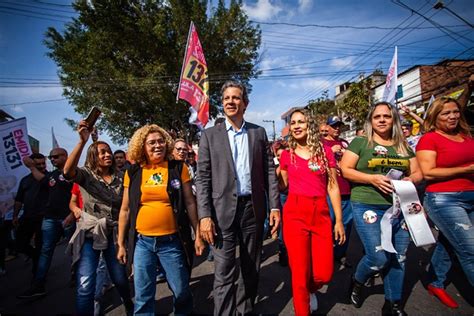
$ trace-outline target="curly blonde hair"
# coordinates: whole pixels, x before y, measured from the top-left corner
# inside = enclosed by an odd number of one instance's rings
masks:
[[[317,125],[316,120],[311,116],[310,112],[305,109],[296,109],[291,113],[290,118],[296,113],[302,113],[308,125],[307,136],[306,142],[311,154],[310,160],[314,163],[320,164],[322,163],[325,173],[329,175],[329,166],[325,151],[323,145],[320,140],[320,136],[319,129]],[[290,130],[288,139],[288,143],[290,150],[292,164],[294,161],[294,152],[297,146],[297,142]]]
[[[145,142],[148,135],[152,133],[159,133],[166,142],[166,156],[168,160],[172,160],[172,154],[174,146],[174,142],[173,140],[166,130],[155,124],[148,124],[135,131],[135,132],[129,142],[128,153],[130,159],[135,161],[137,164],[144,165],[149,163],[146,155],[145,146]]]

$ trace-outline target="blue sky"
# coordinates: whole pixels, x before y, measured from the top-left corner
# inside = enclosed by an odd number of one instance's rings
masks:
[[[275,120],[277,132],[284,126],[279,116],[292,106],[304,106],[308,100],[318,98],[326,88],[333,97],[336,85],[357,78],[360,72],[368,74],[377,67],[387,71],[393,54],[393,47],[398,44],[399,72],[417,64],[433,64],[444,58],[474,58],[474,30],[445,10],[433,10],[434,0],[403,0],[401,5],[389,0],[360,0],[356,1],[310,0],[289,1],[277,0],[246,0],[243,5],[251,21],[260,22],[263,37],[259,67],[263,71],[261,77],[252,81],[253,88],[246,116],[247,120],[264,126],[272,137],[272,125],[262,120]],[[64,0],[0,0],[0,108],[17,117],[27,117],[29,134],[40,140],[40,151],[47,154],[51,148],[51,127],[53,126],[60,145],[70,150],[77,143],[77,134],[65,123],[64,118],[77,119],[81,118],[66,101],[32,102],[63,99],[61,87],[34,87],[17,84],[33,78],[36,83],[46,80],[57,80],[57,67],[46,55],[47,50],[42,43],[47,26],[62,29],[65,14],[71,16],[70,1]],[[473,23],[474,7],[471,0],[452,0],[443,2],[448,8]],[[402,7],[403,3],[435,23],[436,27],[424,18]],[[113,149],[126,148],[112,144]],[[108,140],[107,135],[100,135],[103,139]]]

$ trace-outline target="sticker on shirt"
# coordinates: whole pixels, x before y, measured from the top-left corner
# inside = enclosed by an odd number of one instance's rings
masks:
[[[163,175],[160,173],[154,173],[146,180],[145,185],[154,186],[164,185],[163,184]]]
[[[372,224],[376,222],[377,222],[377,218],[378,218],[376,213],[375,212],[371,210],[367,210],[363,215],[363,219],[366,224]]]
[[[318,163],[311,160],[308,163],[308,167],[311,171],[315,172],[320,170],[321,168],[319,164]]]
[[[171,180],[170,184],[173,189],[180,189],[181,185],[179,180],[178,179],[175,179]]]
[[[63,175],[64,174],[60,174],[58,178],[59,178],[60,181],[66,181],[66,180]]]
[[[49,180],[49,186],[52,187],[56,184],[56,180],[52,177],[50,177]]]
[[[379,156],[386,156],[388,153],[388,149],[383,146],[379,145],[377,145],[374,149],[375,153]]]

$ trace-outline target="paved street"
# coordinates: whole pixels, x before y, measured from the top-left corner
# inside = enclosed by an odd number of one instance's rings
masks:
[[[71,314],[74,310],[74,291],[69,285],[69,260],[64,254],[64,243],[57,248],[49,276],[47,287],[48,296],[35,300],[19,300],[15,297],[26,289],[30,279],[30,265],[21,256],[7,263],[7,275],[0,277],[0,314],[27,314],[31,315],[52,314]],[[429,252],[411,247],[408,254],[407,273],[404,292],[406,299],[406,310],[409,315],[474,315],[472,288],[467,283],[458,266],[451,276],[452,282],[448,287],[448,292],[455,297],[460,306],[457,310],[448,309],[427,293],[422,284],[426,277],[425,269],[429,258]],[[289,315],[294,314],[292,303],[289,270],[278,264],[277,243],[266,240],[264,246],[264,259],[261,272],[258,300],[254,311],[263,314],[274,314]],[[366,300],[361,309],[356,309],[345,301],[351,272],[349,268],[336,271],[330,285],[323,288],[318,295],[320,307],[318,313],[333,315],[379,315],[383,302],[383,287],[379,278],[366,290],[370,295]],[[195,311],[199,314],[212,314],[212,294],[213,264],[203,258],[196,259],[196,265],[193,271],[191,285],[195,301]],[[157,300],[156,313],[169,315],[172,311],[172,297],[164,281],[157,284]],[[112,288],[104,297],[103,304],[107,315],[122,315],[126,312],[120,304],[116,290]],[[351,240],[350,260],[357,261],[361,254],[357,236]]]

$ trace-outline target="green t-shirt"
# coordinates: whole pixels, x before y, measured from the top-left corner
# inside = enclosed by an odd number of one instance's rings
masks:
[[[355,137],[347,149],[360,156],[355,169],[361,172],[369,174],[381,174],[386,175],[390,169],[394,169],[402,171],[404,177],[409,175],[410,171],[410,164],[409,160],[416,155],[410,150],[407,156],[402,156],[397,153],[395,147],[391,146],[383,146],[374,142],[373,147],[367,147],[368,141],[366,137]],[[351,200],[358,202],[369,204],[392,204],[392,198],[391,194],[385,194],[370,184],[352,183],[351,194]]]

